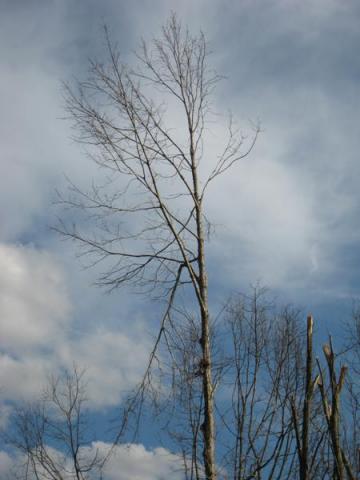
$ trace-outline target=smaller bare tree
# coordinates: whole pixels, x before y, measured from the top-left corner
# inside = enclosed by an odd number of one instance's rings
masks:
[[[101,479],[101,471],[102,459],[97,450],[89,455],[89,449],[83,448],[90,445],[88,434],[85,404],[86,400],[83,373],[74,368],[71,373],[67,372],[62,376],[50,378],[48,386],[38,401],[29,405],[17,408],[14,413],[13,432],[8,438],[9,443],[20,453],[20,463],[17,467],[16,474],[17,478],[25,480],[86,480],[93,477],[96,472]]]
[[[228,364],[222,386],[231,391],[230,405],[218,405],[218,410],[223,424],[228,433],[227,450],[224,460],[225,467],[233,480],[289,478],[296,465],[294,453],[294,439],[292,421],[288,406],[288,398],[298,390],[298,379],[302,376],[296,374],[303,370],[299,362],[301,358],[302,338],[298,324],[298,310],[288,307],[276,312],[273,302],[268,299],[264,288],[255,287],[251,296],[242,295],[229,304],[227,311],[227,338],[231,339],[228,348]]]

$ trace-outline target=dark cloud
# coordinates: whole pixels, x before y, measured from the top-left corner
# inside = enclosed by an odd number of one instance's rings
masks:
[[[228,78],[219,85],[214,101],[215,113],[225,113],[230,106],[243,127],[260,116],[264,130],[252,156],[236,168],[231,175],[223,178],[208,198],[209,215],[216,232],[209,247],[210,282],[219,299],[233,289],[240,289],[259,279],[291,299],[328,305],[337,298],[342,302],[359,293],[358,252],[360,230],[358,178],[360,174],[358,121],[360,98],[358,91],[360,63],[357,53],[360,38],[358,2],[329,0],[297,2],[284,0],[254,1],[175,2],[162,0],[133,2],[113,0],[0,1],[1,108],[0,117],[0,242],[32,244],[50,252],[66,268],[76,330],[92,341],[95,325],[101,321],[108,327],[125,324],[129,315],[142,317],[144,305],[123,296],[103,299],[100,293],[88,287],[96,274],[89,272],[73,273],[79,269],[70,247],[61,245],[45,226],[51,224],[55,214],[51,206],[54,187],[63,187],[63,172],[85,188],[98,173],[85,157],[83,150],[71,142],[69,124],[59,119],[63,116],[60,81],[86,75],[88,57],[102,57],[104,50],[102,24],[107,24],[125,59],[129,59],[141,36],[149,38],[156,33],[173,8],[192,29],[203,28],[213,49],[212,65]],[[217,151],[223,137],[225,118],[219,115],[209,129],[210,152]],[[61,352],[68,359],[70,353]]]
[[[330,235],[335,225],[341,224],[344,237],[352,230],[358,197],[356,185],[358,141],[356,116],[360,106],[356,92],[360,66],[353,49],[359,39],[357,24],[359,9],[356,3],[329,2],[316,4],[281,1],[245,2],[214,2],[205,9],[202,1],[195,5],[185,2],[178,8],[184,22],[195,28],[202,27],[207,34],[214,52],[214,65],[229,78],[219,88],[215,109],[221,111],[230,106],[246,126],[246,119],[260,117],[264,125],[264,131],[254,156],[254,173],[245,166],[241,174],[250,179],[243,187],[236,210],[242,210],[241,198],[249,215],[236,217],[246,225],[245,231],[262,231],[270,208],[274,226],[284,221],[291,225],[282,236],[285,244],[293,241],[291,232],[305,229],[307,234],[301,237],[301,252],[316,251],[314,243],[333,247],[345,240],[338,235]],[[5,74],[2,81],[7,114],[0,121],[3,125],[2,154],[5,159],[3,178],[12,178],[17,188],[9,191],[6,180],[2,196],[14,199],[8,203],[24,213],[23,219],[6,208],[1,216],[8,218],[8,238],[31,238],[35,220],[44,218],[45,205],[49,202],[51,187],[57,185],[62,171],[86,184],[82,168],[89,172],[81,152],[68,143],[69,127],[58,120],[62,113],[59,80],[85,74],[88,57],[102,57],[104,47],[100,25],[106,22],[126,59],[140,36],[148,37],[157,30],[174,5],[167,2],[141,2],[136,5],[110,0],[101,3],[91,0],[75,2],[15,2],[3,4],[3,23],[2,53],[5,60]],[[275,239],[260,248],[249,233],[244,243],[258,246],[246,255],[251,259],[259,251],[267,252],[279,247],[277,235],[269,235]],[[281,213],[274,199],[290,194],[295,199],[290,210]],[[260,187],[256,175],[261,175],[261,168],[268,168],[274,188]],[[265,259],[260,256],[252,275],[257,275]],[[220,207],[226,205],[226,195],[216,197]],[[298,254],[298,262],[312,265],[311,261]],[[256,209],[248,196],[253,192],[257,195]],[[285,278],[289,259],[285,255],[283,267]],[[230,238],[242,233],[228,226],[234,233]],[[290,255],[296,261],[296,251]],[[265,197],[271,194],[273,202]]]

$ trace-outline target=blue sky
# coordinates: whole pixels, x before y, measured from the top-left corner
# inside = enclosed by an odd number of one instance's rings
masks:
[[[64,174],[85,189],[99,174],[79,146],[70,140],[72,131],[64,116],[60,81],[85,76],[88,58],[102,55],[104,48],[101,27],[106,22],[125,59],[130,61],[141,37],[152,38],[173,9],[191,30],[203,30],[212,48],[211,66],[226,77],[214,93],[213,108],[219,121],[212,124],[210,149],[220,143],[225,118],[229,108],[246,133],[253,122],[261,121],[262,131],[253,153],[209,191],[206,208],[215,229],[207,248],[213,310],[231,293],[244,289],[259,280],[272,289],[282,303],[293,302],[314,313],[321,331],[338,331],[351,308],[351,301],[359,297],[360,191],[359,79],[360,7],[357,1],[327,0],[182,1],[180,5],[172,1],[78,0],[2,0],[0,7],[0,325],[0,380],[3,405],[35,397],[49,372],[72,365],[73,360],[87,368],[93,409],[117,406],[123,392],[134,384],[145,364],[151,343],[150,330],[157,320],[158,308],[128,291],[118,291],[110,296],[93,286],[97,271],[82,268],[82,260],[75,259],[75,246],[61,241],[50,229],[59,211],[53,204],[55,189],[65,188]],[[153,471],[139,473],[141,480],[157,478]],[[3,408],[2,424],[10,408]],[[136,454],[149,455],[145,448]]]

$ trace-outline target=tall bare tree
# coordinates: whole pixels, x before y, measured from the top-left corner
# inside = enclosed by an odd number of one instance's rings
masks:
[[[201,356],[198,367],[201,380],[203,402],[201,428],[203,443],[203,460],[207,480],[216,479],[215,456],[214,392],[210,338],[210,319],[205,245],[208,231],[204,208],[205,197],[211,183],[251,152],[258,134],[258,127],[249,140],[240,135],[229,121],[228,137],[218,156],[206,149],[205,135],[210,111],[210,97],[220,77],[208,67],[208,46],[204,35],[192,36],[173,15],[163,28],[161,36],[148,45],[144,40],[137,55],[138,67],[130,67],[122,63],[118,52],[106,31],[108,63],[91,62],[90,76],[87,80],[78,82],[77,90],[66,86],[66,100],[67,110],[74,121],[79,141],[91,146],[89,152],[93,160],[108,172],[107,185],[95,186],[85,192],[72,185],[72,195],[61,200],[67,205],[89,213],[94,222],[90,234],[64,224],[58,228],[62,233],[80,243],[95,262],[109,260],[108,267],[98,281],[111,290],[125,284],[147,289],[161,288],[167,299],[167,303],[154,349],[150,358],[150,367],[166,328],[170,328],[170,318],[179,288],[188,285],[198,310]],[[143,385],[149,377],[149,368],[145,375]]]

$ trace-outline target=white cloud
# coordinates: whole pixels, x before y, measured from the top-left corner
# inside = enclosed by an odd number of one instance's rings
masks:
[[[11,468],[13,465],[13,460],[8,453],[5,452],[0,450],[0,475],[2,479],[8,478],[5,476],[10,474]]]
[[[48,374],[57,366],[53,355],[57,344],[65,341],[70,322],[71,308],[65,285],[65,277],[60,267],[49,253],[30,247],[0,244],[0,392],[1,396],[9,400],[32,397],[37,394],[45,382]]]
[[[210,245],[218,262],[222,262],[227,274],[231,273],[230,283],[238,281],[245,277],[247,282],[253,282],[260,278],[276,287],[283,284],[288,278],[290,272],[301,268],[305,276],[313,270],[315,250],[310,251],[314,244],[317,228],[311,207],[311,200],[288,168],[270,158],[249,159],[237,166],[229,177],[220,180],[219,186],[225,194],[220,204],[210,196],[209,204],[210,218],[214,221],[215,235]],[[241,273],[239,278],[239,265],[241,265]]]
[[[136,321],[129,321],[127,330],[121,333],[117,327],[107,326],[107,318],[101,318],[101,325],[94,327],[94,322],[88,322],[82,318],[75,332],[72,316],[72,307],[65,285],[66,279],[59,265],[49,253],[29,247],[0,244],[0,395],[7,400],[28,399],[36,396],[45,384],[49,375],[54,374],[61,368],[71,369],[74,362],[81,368],[85,368],[87,372],[90,406],[99,407],[117,404],[123,393],[136,384],[147,362],[149,347],[142,328]]]
[[[147,450],[143,444],[126,444],[116,446],[112,449],[112,453],[104,467],[101,478],[104,480],[163,480],[169,478],[173,480],[181,480],[185,477],[182,472],[182,463],[180,458],[161,447]],[[21,456],[17,455],[11,457],[6,452],[0,451],[0,474],[5,475],[13,471],[21,470],[21,465],[24,463]],[[112,445],[102,442],[93,442],[90,446],[82,448],[78,456],[84,460],[87,458],[92,459],[97,451],[98,459],[108,454]],[[75,478],[71,473],[71,461],[64,459],[62,454],[50,447],[47,450],[51,457],[59,460],[59,465],[63,465],[68,472],[65,478],[71,480]],[[99,472],[95,469],[90,476],[92,480],[99,480]]]
[[[50,353],[45,355],[41,350],[32,349],[32,351],[24,351],[18,350],[14,355],[0,354],[0,396],[8,401],[29,400],[35,399],[46,385],[48,379],[51,374],[56,374],[61,365],[56,362],[56,358]]]
[[[15,246],[0,244],[0,329],[2,346],[8,351],[20,350],[40,346],[52,346],[59,337],[63,336],[69,322],[70,306],[65,286],[63,274],[49,253],[39,251],[30,247]]]
[[[104,470],[105,480],[161,480],[169,478],[179,480],[184,478],[183,474],[181,470],[182,466],[181,462],[178,456],[172,454],[167,450],[163,448],[156,448],[153,450],[148,450],[141,444],[131,444],[127,445],[120,445],[114,448],[112,455]],[[108,444],[101,442],[97,442],[92,445],[92,450],[98,449],[100,453],[106,453],[109,448]]]
[[[88,333],[84,333],[78,340],[70,339],[59,347],[58,354],[60,363],[70,368],[73,362],[86,370],[87,388],[89,404],[94,407],[116,405],[128,389],[136,385],[144,371],[148,358],[149,347],[143,337],[133,336],[130,324],[128,331],[123,333],[111,330],[107,330],[103,327]]]

